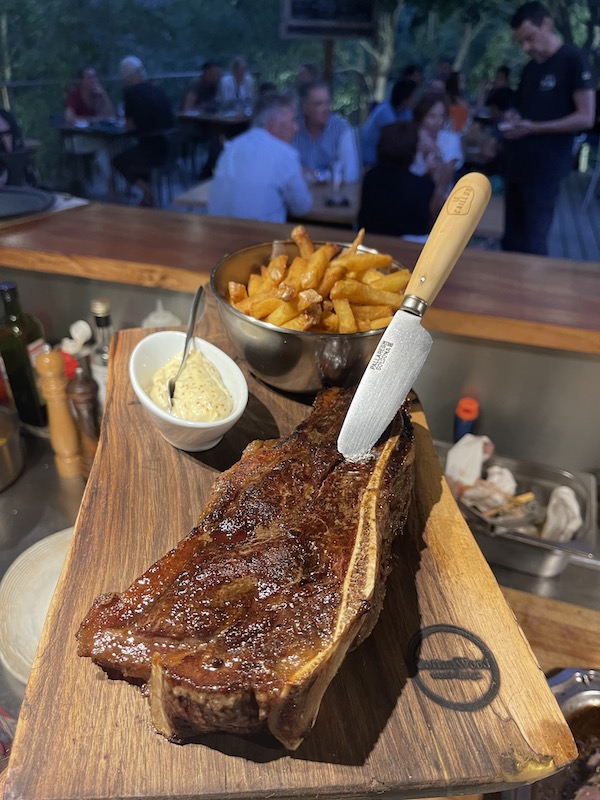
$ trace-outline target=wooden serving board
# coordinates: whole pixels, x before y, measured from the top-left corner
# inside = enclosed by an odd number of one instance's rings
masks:
[[[148,331],[128,330],[114,336],[107,402],[99,449],[85,492],[73,541],[49,614],[28,685],[8,771],[5,796],[10,800],[87,800],[93,798],[259,798],[403,796],[411,797],[493,791],[540,779],[573,759],[577,753],[570,732],[531,650],[447,488],[420,408],[413,410],[417,441],[417,482],[409,528],[398,542],[383,613],[372,636],[347,658],[325,695],[314,730],[296,752],[289,753],[269,739],[213,735],[183,746],[170,743],[152,729],[147,702],[138,687],[108,679],[98,667],[76,655],[75,632],[97,593],[123,589],[191,529],[216,474],[236,461],[250,439],[287,434],[308,412],[308,406],[272,391],[249,376],[250,400],[245,416],[216,449],[195,457],[170,447],[148,421],[129,384],[126,365],[133,346]],[[206,313],[196,332],[228,349],[214,313]]]

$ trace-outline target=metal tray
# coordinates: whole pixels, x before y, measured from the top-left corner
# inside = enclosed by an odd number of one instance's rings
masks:
[[[600,670],[577,668],[568,668],[547,679],[548,683],[572,731],[580,751],[590,739],[590,732],[596,739],[600,739],[600,729],[597,724],[600,717]],[[521,786],[514,790],[500,793],[502,800],[545,800],[549,797],[559,798],[571,796],[579,781],[576,761],[556,774],[527,786]]]
[[[487,523],[471,509],[459,502],[459,506],[485,557],[490,563],[541,577],[553,577],[561,573],[567,565],[571,556],[592,557],[596,546],[597,528],[597,483],[594,475],[583,472],[569,472],[561,469],[501,456],[495,455],[485,463],[485,468],[496,465],[508,468],[517,480],[517,493],[534,491],[536,502],[545,507],[554,488],[563,484],[572,488],[579,503],[583,523],[570,542],[555,542],[546,540],[500,526],[491,521]],[[452,444],[435,440],[435,446],[443,468],[445,464],[446,455]]]

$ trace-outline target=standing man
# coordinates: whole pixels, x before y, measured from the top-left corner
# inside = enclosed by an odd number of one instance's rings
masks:
[[[271,93],[259,97],[256,103],[252,127],[249,131],[225,143],[225,147],[217,162],[208,204],[208,214],[215,215],[285,223],[288,212],[300,216],[306,213],[312,205],[312,197],[304,180],[297,151],[290,145],[297,130],[296,113],[292,98],[278,93]]]
[[[343,166],[343,174],[345,182],[357,182],[360,177],[360,166],[356,136],[350,124],[340,116],[332,113],[330,89],[325,82],[318,81],[303,85],[299,91],[301,117],[299,130],[294,139],[294,145],[299,151],[301,163],[306,175],[313,180],[330,173],[334,162],[339,160]]]
[[[137,186],[142,192],[141,206],[149,206],[153,205],[151,179],[152,168],[161,166],[166,162],[168,153],[168,142],[167,133],[175,127],[175,118],[169,99],[163,90],[149,81],[144,67],[140,59],[134,56],[128,56],[121,61],[120,70],[125,86],[123,94],[126,129],[137,135],[138,139],[136,144],[113,157],[113,165],[131,185]]]
[[[505,228],[502,244],[504,250],[546,255],[548,235],[561,182],[571,169],[574,135],[593,126],[595,104],[591,72],[582,52],[572,45],[564,44],[555,32],[548,10],[537,0],[524,3],[515,13],[510,22],[516,40],[531,59],[524,68],[514,100],[516,111],[509,111],[499,126],[506,140]]]

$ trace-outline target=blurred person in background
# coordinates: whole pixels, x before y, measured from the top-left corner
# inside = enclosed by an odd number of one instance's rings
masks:
[[[106,91],[98,79],[96,71],[92,66],[86,66],[79,70],[76,83],[71,88],[66,98],[64,106],[64,120],[67,125],[80,125],[109,120],[114,120],[115,114],[114,106]],[[72,152],[78,155],[93,155],[95,166],[107,191],[112,192],[110,161],[110,155],[106,142],[101,137],[85,136],[73,136],[70,143]]]
[[[368,233],[372,233],[421,239],[428,235],[433,222],[444,202],[443,192],[429,175],[415,176],[409,169],[416,156],[419,136],[417,123],[404,121],[385,126],[381,131],[377,152],[377,164],[365,174],[362,187],[360,209],[357,222],[359,228],[364,227]]]
[[[324,81],[316,81],[302,86],[299,92],[300,116],[299,129],[293,142],[300,155],[300,160],[308,180],[314,181],[324,180],[330,175],[333,163],[337,161],[341,162],[344,182],[357,182],[360,177],[360,162],[355,132],[348,122],[339,115],[332,113],[330,88]]]
[[[183,107],[183,111],[215,111],[217,107],[217,94],[222,74],[221,66],[213,61],[207,61],[202,64],[200,76],[192,83],[185,96]]]
[[[402,79],[395,82],[392,88],[390,100],[381,103],[375,107],[364,124],[361,133],[361,144],[362,158],[364,166],[370,166],[376,163],[377,155],[377,146],[382,128],[395,122],[412,120],[412,101],[418,86],[413,80]]]
[[[469,105],[465,96],[465,78],[463,72],[453,71],[447,79],[445,85],[445,89],[448,102],[448,113],[449,121],[454,131],[461,134],[465,131],[468,125],[470,117]]]
[[[214,215],[285,223],[288,213],[301,216],[309,210],[312,204],[312,197],[303,176],[298,153],[291,144],[297,129],[296,112],[293,99],[286,94],[273,92],[262,95],[257,100],[251,129],[226,143],[216,165],[208,203],[208,213]]]
[[[217,98],[219,106],[224,111],[236,111],[245,112],[252,111],[255,95],[254,79],[248,70],[246,59],[238,55],[232,62],[230,73],[223,75],[220,81]]]
[[[135,56],[128,56],[120,62],[120,70],[125,86],[123,93],[124,112],[126,129],[137,135],[137,143],[114,157],[113,166],[122,174],[129,184],[140,189],[142,193],[141,206],[152,206],[151,173],[153,168],[161,166],[165,163],[168,153],[168,143],[166,134],[175,127],[175,117],[169,100],[163,89],[149,81],[143,63]]]
[[[115,110],[112,102],[105,89],[101,84],[93,67],[89,66],[79,70],[77,81],[70,90],[65,101],[64,113],[65,122],[72,125],[78,121],[90,122],[111,119],[115,118]]]
[[[464,164],[464,157],[459,134],[446,128],[448,117],[447,101],[445,95],[435,92],[430,92],[422,96],[415,105],[413,111],[413,118],[419,127],[419,142],[416,156],[410,171],[416,175],[429,175],[437,186],[445,186],[446,195],[455,182],[457,173]]]
[[[514,110],[506,112],[499,126],[505,139],[505,227],[502,245],[504,250],[546,255],[548,236],[561,183],[572,167],[574,135],[592,127],[594,123],[595,99],[591,71],[583,52],[571,44],[564,44],[554,30],[553,21],[546,7],[535,0],[518,7],[510,22],[515,39],[531,60],[525,65],[514,99]]]

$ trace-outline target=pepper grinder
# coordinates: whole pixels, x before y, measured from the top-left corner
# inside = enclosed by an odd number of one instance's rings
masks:
[[[64,372],[64,362],[59,352],[45,345],[44,351],[36,359],[36,369],[40,377],[40,386],[47,405],[50,440],[54,453],[57,470],[61,477],[69,478],[81,476],[81,461],[79,451],[79,439],[76,424],[70,411],[66,394],[66,378]]]
[[[87,376],[82,367],[76,367],[75,375],[66,385],[66,395],[70,402],[80,435],[81,453],[81,473],[86,480],[89,476],[97,447],[99,438],[98,384],[91,376]]]

